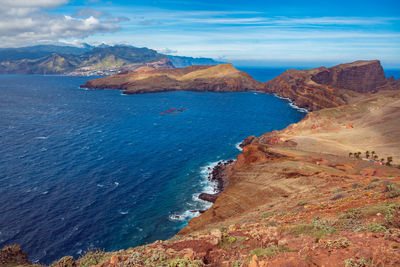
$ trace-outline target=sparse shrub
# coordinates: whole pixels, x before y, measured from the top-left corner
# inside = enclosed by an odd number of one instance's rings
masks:
[[[265,219],[270,217],[273,216],[273,212],[268,212],[263,214],[262,213],[261,219]]]
[[[356,183],[351,186],[352,189],[356,189],[362,187],[362,186]]]
[[[168,267],[199,267],[203,266],[203,263],[199,260],[190,261],[188,258],[184,259],[176,258],[178,259],[174,259],[169,262]]]
[[[57,262],[54,263],[50,266],[67,267],[74,267],[76,266],[76,262],[74,258],[71,256],[66,256],[62,258]]]
[[[257,255],[257,257],[263,257],[264,255],[269,256],[273,256],[275,253],[275,251],[270,248],[266,249],[260,248],[256,248],[251,251],[250,258],[251,258],[255,255]]]
[[[342,188],[338,188],[334,190],[333,189],[332,194],[336,194],[341,193],[344,191]]]
[[[272,244],[266,248],[257,248],[251,251],[250,258],[252,258],[255,254],[258,257],[268,256],[269,257],[274,255],[279,252],[290,252],[297,251],[292,249],[291,249],[283,245],[277,246],[274,244]]]
[[[369,190],[367,189],[372,189],[378,186],[377,185],[376,183],[370,183],[369,185],[365,186],[365,189]]]
[[[311,224],[303,224],[301,225],[297,225],[292,228],[289,229],[289,233],[297,237],[301,235],[302,234],[309,234],[311,235],[314,231],[314,226]]]
[[[357,259],[349,258],[344,261],[344,266],[347,267],[366,267],[371,265],[371,261],[370,259],[360,258],[362,259]]]
[[[377,182],[381,179],[377,178],[375,178],[371,180],[371,183],[376,182]]]
[[[400,196],[400,186],[397,186],[399,185],[392,183],[394,184],[389,184],[386,186],[387,194],[389,198],[394,198]]]
[[[266,227],[275,227],[279,225],[280,225],[280,223],[274,220],[271,220],[262,224]]]
[[[330,200],[334,200],[333,201],[341,199],[346,197],[347,195],[344,193],[339,193],[330,198]]]
[[[132,253],[130,259],[129,259],[133,265],[136,265],[143,264],[142,261],[142,254],[136,251]]]
[[[219,246],[226,249],[232,247],[233,244],[237,242],[241,242],[245,240],[245,237],[239,236],[231,236],[225,233],[224,233],[220,241],[219,242]]]
[[[359,231],[363,231],[380,232],[384,232],[388,229],[386,227],[378,223],[373,222],[375,223],[370,223],[369,225],[361,227],[361,228],[357,230]]]
[[[308,202],[304,200],[302,200],[298,202],[297,205],[299,206],[303,206],[307,204]]]
[[[325,248],[345,248],[353,244],[345,237],[343,237],[338,239],[331,241],[333,240],[328,240],[326,244],[325,243]]]
[[[89,249],[85,254],[85,255],[80,258],[79,259],[80,266],[84,267],[88,267],[94,265],[96,265],[103,262],[107,257],[105,252],[103,251],[105,250],[95,249]]]
[[[145,265],[148,266],[152,266],[156,265],[161,266],[165,263],[166,265],[166,261],[168,258],[169,257],[165,254],[161,252],[154,252],[151,257],[145,260]]]
[[[326,219],[324,219],[319,217],[315,217],[310,224],[297,225],[290,229],[289,228],[289,233],[295,236],[300,236],[298,235],[305,234],[315,236],[318,240],[328,234],[331,234],[335,232],[335,229],[330,226],[332,226],[332,222]]]
[[[242,265],[242,261],[240,260],[236,260],[232,262],[231,267],[240,267]]]
[[[391,204],[388,206],[385,218],[385,226],[390,227],[400,228],[400,203],[397,203],[397,205],[395,204]]]
[[[359,209],[352,209],[347,211],[338,218],[334,224],[335,227],[340,229],[343,230],[354,230],[360,227],[361,225],[360,219],[362,215],[361,210]]]

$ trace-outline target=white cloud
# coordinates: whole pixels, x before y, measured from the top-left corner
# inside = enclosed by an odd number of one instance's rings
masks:
[[[120,25],[116,24],[121,21],[120,19],[114,20],[109,20],[110,18],[103,20],[93,15],[104,15],[103,13],[92,10],[86,12],[88,16],[84,17],[74,17],[66,15],[52,14],[45,11],[49,8],[55,8],[60,5],[68,3],[68,0],[2,0],[0,8],[0,46],[4,47],[21,46],[37,43],[43,43],[56,42],[60,39],[77,38],[84,38],[93,34],[103,32],[112,32],[118,30]]]
[[[7,7],[13,7],[32,8],[52,8],[68,3],[68,0],[2,0],[0,5]]]
[[[163,48],[161,49],[157,49],[158,54],[159,53],[166,54],[175,54],[179,52],[176,50],[171,49],[167,48]]]
[[[74,16],[79,17],[87,17],[91,16],[96,17],[102,17],[107,16],[109,15],[105,12],[98,10],[90,8],[85,8],[77,10]]]

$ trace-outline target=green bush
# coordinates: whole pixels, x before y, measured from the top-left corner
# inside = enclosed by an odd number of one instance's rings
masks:
[[[326,248],[345,248],[353,244],[345,237],[343,237],[332,241],[331,240],[327,241],[327,243],[325,245]]]
[[[316,217],[312,220],[311,224],[305,224],[297,225],[292,228],[289,229],[288,232],[293,235],[297,237],[303,234],[305,235],[309,235],[314,236],[318,239],[323,237],[327,235],[327,234],[331,234],[335,232],[335,230],[332,226],[332,222],[326,219],[320,218],[321,217]]]
[[[307,204],[308,202],[304,200],[302,200],[298,202],[297,205],[299,206],[303,206]]]
[[[396,184],[388,184],[386,188],[387,192],[389,198],[394,198],[400,196],[400,187]]]
[[[96,265],[103,262],[107,257],[105,252],[103,251],[105,250],[93,249],[89,249],[85,254],[84,256],[83,256],[78,260],[80,264],[80,266],[84,267],[88,267],[94,265]]]
[[[261,219],[265,219],[270,217],[273,216],[273,212],[268,212],[263,214],[262,213]]]
[[[363,231],[380,232],[384,232],[388,229],[386,227],[378,223],[372,223],[366,226],[361,227],[359,230],[359,231]]]

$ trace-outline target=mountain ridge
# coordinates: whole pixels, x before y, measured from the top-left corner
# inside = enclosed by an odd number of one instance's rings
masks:
[[[154,50],[146,48],[139,48],[131,46],[121,45],[110,46],[106,45],[98,46],[94,46],[86,45],[82,47],[47,45],[40,45],[36,46],[17,48],[4,48],[0,49],[0,74],[52,74],[75,75],[109,75],[137,68],[150,63],[159,63],[152,66],[156,68],[171,68],[175,67],[173,61],[179,66],[185,66],[197,64],[218,64],[213,59],[207,58],[198,58],[171,56],[161,54]],[[55,56],[59,60],[54,60]],[[159,64],[163,62],[166,64]]]

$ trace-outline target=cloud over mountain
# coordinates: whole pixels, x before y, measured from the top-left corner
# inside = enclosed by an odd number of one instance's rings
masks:
[[[0,9],[0,42],[2,47],[27,45],[37,43],[53,42],[60,39],[77,38],[84,38],[90,35],[101,32],[112,32],[120,29],[118,24],[121,20],[110,17],[98,16],[99,14],[103,15],[103,13],[92,10],[91,15],[86,12],[88,16],[73,16],[49,12],[49,10],[60,6],[67,3],[67,0],[38,0],[34,1],[14,0],[3,0]]]

